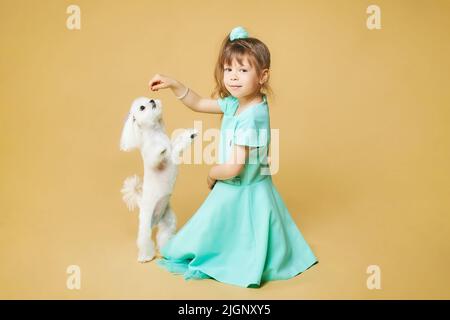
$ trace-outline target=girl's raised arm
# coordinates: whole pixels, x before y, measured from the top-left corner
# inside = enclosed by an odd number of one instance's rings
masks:
[[[204,98],[201,97],[192,90],[188,88],[178,81],[167,76],[157,74],[149,81],[149,88],[153,91],[158,91],[159,89],[163,89],[170,88],[176,97],[180,99],[183,103],[192,110],[196,112],[211,113],[223,113],[220,107],[218,104],[217,100]]]

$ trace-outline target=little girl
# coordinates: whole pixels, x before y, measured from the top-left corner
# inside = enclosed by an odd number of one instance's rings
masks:
[[[264,43],[257,39],[250,37],[244,28],[237,27],[224,39],[215,70],[216,89],[213,95],[219,99],[204,99],[176,80],[159,74],[155,75],[149,83],[151,91],[168,88],[188,107],[196,112],[223,113],[220,139],[219,164],[211,168],[206,181],[211,191],[204,202],[191,218],[160,250],[162,257],[157,264],[176,274],[183,274],[185,280],[210,278],[226,283],[243,287],[257,287],[269,280],[289,279],[315,265],[318,261],[297,227],[272,181],[267,162],[270,140],[270,124],[267,98],[263,91],[271,90],[268,86],[270,63],[270,52]]]

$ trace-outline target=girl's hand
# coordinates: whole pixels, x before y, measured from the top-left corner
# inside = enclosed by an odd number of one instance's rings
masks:
[[[214,189],[213,188],[217,180],[214,179],[210,177],[210,176],[208,173],[207,180],[208,188],[210,189]]]
[[[149,82],[149,89],[153,91],[158,91],[159,89],[172,88],[176,85],[176,80],[166,76],[160,74],[156,74]]]

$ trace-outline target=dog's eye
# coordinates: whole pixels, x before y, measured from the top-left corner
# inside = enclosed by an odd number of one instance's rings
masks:
[[[141,111],[145,110],[145,106],[141,105],[140,108]]]
[[[154,100],[153,99],[149,101],[151,103],[152,107],[152,109],[155,109],[156,108],[156,104]]]

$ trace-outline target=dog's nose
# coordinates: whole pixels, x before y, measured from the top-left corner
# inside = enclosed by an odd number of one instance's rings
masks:
[[[149,101],[152,106],[152,109],[155,109],[156,107],[156,102],[152,99]]]
[[[145,110],[145,106],[141,105],[140,108],[141,111]]]

